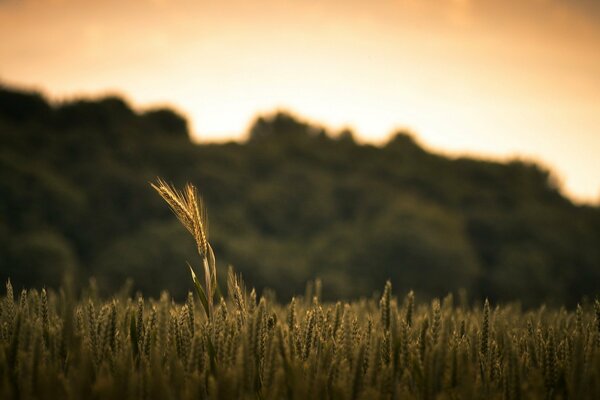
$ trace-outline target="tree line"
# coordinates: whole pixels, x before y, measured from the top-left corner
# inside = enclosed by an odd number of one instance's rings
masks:
[[[408,132],[397,132],[382,146],[356,143],[351,131],[333,132],[282,112],[257,117],[244,141],[219,144],[193,144],[185,118],[171,109],[134,110],[118,96],[53,103],[37,93],[0,86],[0,282],[10,277],[15,286],[56,287],[68,275],[81,287],[93,276],[100,291],[117,292],[131,277],[134,289],[155,297],[164,289],[181,298],[190,288],[186,260],[194,260],[194,245],[147,183],[160,176],[179,186],[190,180],[200,189],[210,214],[209,235],[223,271],[231,263],[253,287],[273,289],[283,300],[304,290],[306,281],[320,276],[324,292],[335,299],[371,295],[388,277],[399,291],[413,289],[423,297],[441,296],[464,289],[471,298],[487,297],[496,301],[520,300],[528,306],[543,302],[571,304],[600,292],[600,207],[575,205],[563,194],[547,168],[521,159],[504,163],[468,158],[450,158],[427,151]]]

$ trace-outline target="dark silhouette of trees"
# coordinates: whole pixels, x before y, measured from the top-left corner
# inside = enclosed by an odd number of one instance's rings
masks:
[[[334,135],[282,111],[257,118],[245,143],[192,145],[186,120],[169,108],[139,112],[117,97],[50,104],[41,95],[2,87],[0,95],[0,281],[11,277],[15,286],[56,286],[65,273],[73,274],[80,285],[93,275],[104,292],[115,291],[131,276],[135,288],[153,296],[166,288],[181,297],[190,289],[184,261],[195,259],[186,235],[147,184],[159,175],[178,185],[191,180],[202,190],[211,216],[210,235],[222,269],[231,262],[252,286],[273,288],[283,298],[302,292],[306,281],[320,275],[326,294],[333,298],[369,295],[390,277],[399,292],[414,289],[420,297],[439,296],[465,287],[472,297],[488,297],[497,301],[520,299],[528,306],[544,301],[571,304],[600,292],[600,208],[574,205],[562,195],[549,170],[523,160],[502,163],[464,158],[451,159],[424,150],[409,132],[396,132],[384,146],[359,145],[349,130]]]

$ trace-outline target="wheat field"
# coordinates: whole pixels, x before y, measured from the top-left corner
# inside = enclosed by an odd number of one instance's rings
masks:
[[[540,309],[524,312],[517,305],[493,306],[488,303],[470,308],[460,304],[451,296],[425,304],[416,305],[412,292],[400,298],[393,296],[391,284],[386,284],[381,298],[365,299],[350,303],[321,303],[318,281],[309,296],[297,297],[285,306],[245,291],[238,277],[230,271],[227,293],[216,306],[212,321],[197,307],[191,292],[184,304],[175,303],[166,292],[158,299],[119,297],[102,300],[92,291],[77,301],[66,291],[24,290],[15,298],[10,282],[0,302],[0,399],[307,399],[528,399],[533,398],[600,399],[600,304],[580,306],[572,312],[562,309]]]

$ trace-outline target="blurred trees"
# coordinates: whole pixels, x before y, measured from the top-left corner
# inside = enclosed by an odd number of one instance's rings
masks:
[[[544,301],[573,304],[583,296],[600,293],[600,208],[574,205],[561,194],[548,171],[534,164],[518,160],[505,164],[463,158],[451,159],[427,152],[406,132],[397,132],[384,147],[356,144],[349,129],[335,135],[283,113],[260,117],[250,129],[247,143],[193,145],[189,140],[186,120],[167,108],[138,113],[116,97],[51,105],[40,95],[0,87],[0,281],[11,277],[15,285],[56,286],[65,272],[72,272],[81,284],[94,275],[103,291],[114,291],[123,286],[128,276],[134,279],[134,288],[155,296],[164,288],[181,297],[191,288],[184,261],[195,262],[194,247],[181,227],[147,184],[158,175],[178,185],[190,180],[200,188],[209,209],[210,232],[221,271],[231,262],[251,285],[274,288],[282,299],[303,291],[306,280],[322,277],[325,298],[368,296],[390,277],[399,290],[415,289],[418,296],[429,297],[464,288],[474,297],[489,297],[497,301],[519,299],[530,305]]]

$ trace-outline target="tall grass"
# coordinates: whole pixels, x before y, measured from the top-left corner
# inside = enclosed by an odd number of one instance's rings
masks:
[[[391,284],[386,284],[383,296],[349,303],[322,304],[316,296],[310,299],[299,296],[286,305],[275,304],[262,297],[251,296],[243,288],[238,277],[230,270],[226,297],[216,304],[212,320],[197,308],[191,294],[183,304],[176,304],[166,292],[158,299],[116,297],[106,300],[91,297],[75,300],[64,292],[24,290],[16,297],[9,282],[0,303],[0,398],[123,399],[257,399],[339,399],[404,398],[427,399],[464,398],[503,399],[553,398],[600,399],[600,305],[585,305],[572,312],[561,309],[522,312],[517,305],[493,306],[488,303],[468,309],[454,304],[452,297],[414,306],[412,293],[399,299],[393,295]]]
[[[199,309],[191,292],[183,304],[175,303],[165,291],[159,299],[131,298],[123,295],[102,301],[93,291],[75,300],[71,290],[48,291],[24,290],[16,297],[9,280],[0,303],[0,399],[462,399],[527,399],[531,398],[600,399],[600,302],[580,306],[574,311],[542,308],[524,313],[518,305],[494,306],[488,302],[471,308],[462,300],[458,306],[451,295],[427,304],[416,304],[414,292],[396,298],[390,281],[386,283],[381,296],[348,303],[321,303],[321,282],[308,285],[306,294],[283,306],[244,288],[241,278],[230,269],[227,278],[227,292],[222,296],[217,287],[215,259],[209,243],[205,212],[193,186],[188,185],[182,193],[160,180],[154,186],[195,239],[205,277],[202,284],[191,266],[192,280],[203,309]]]

